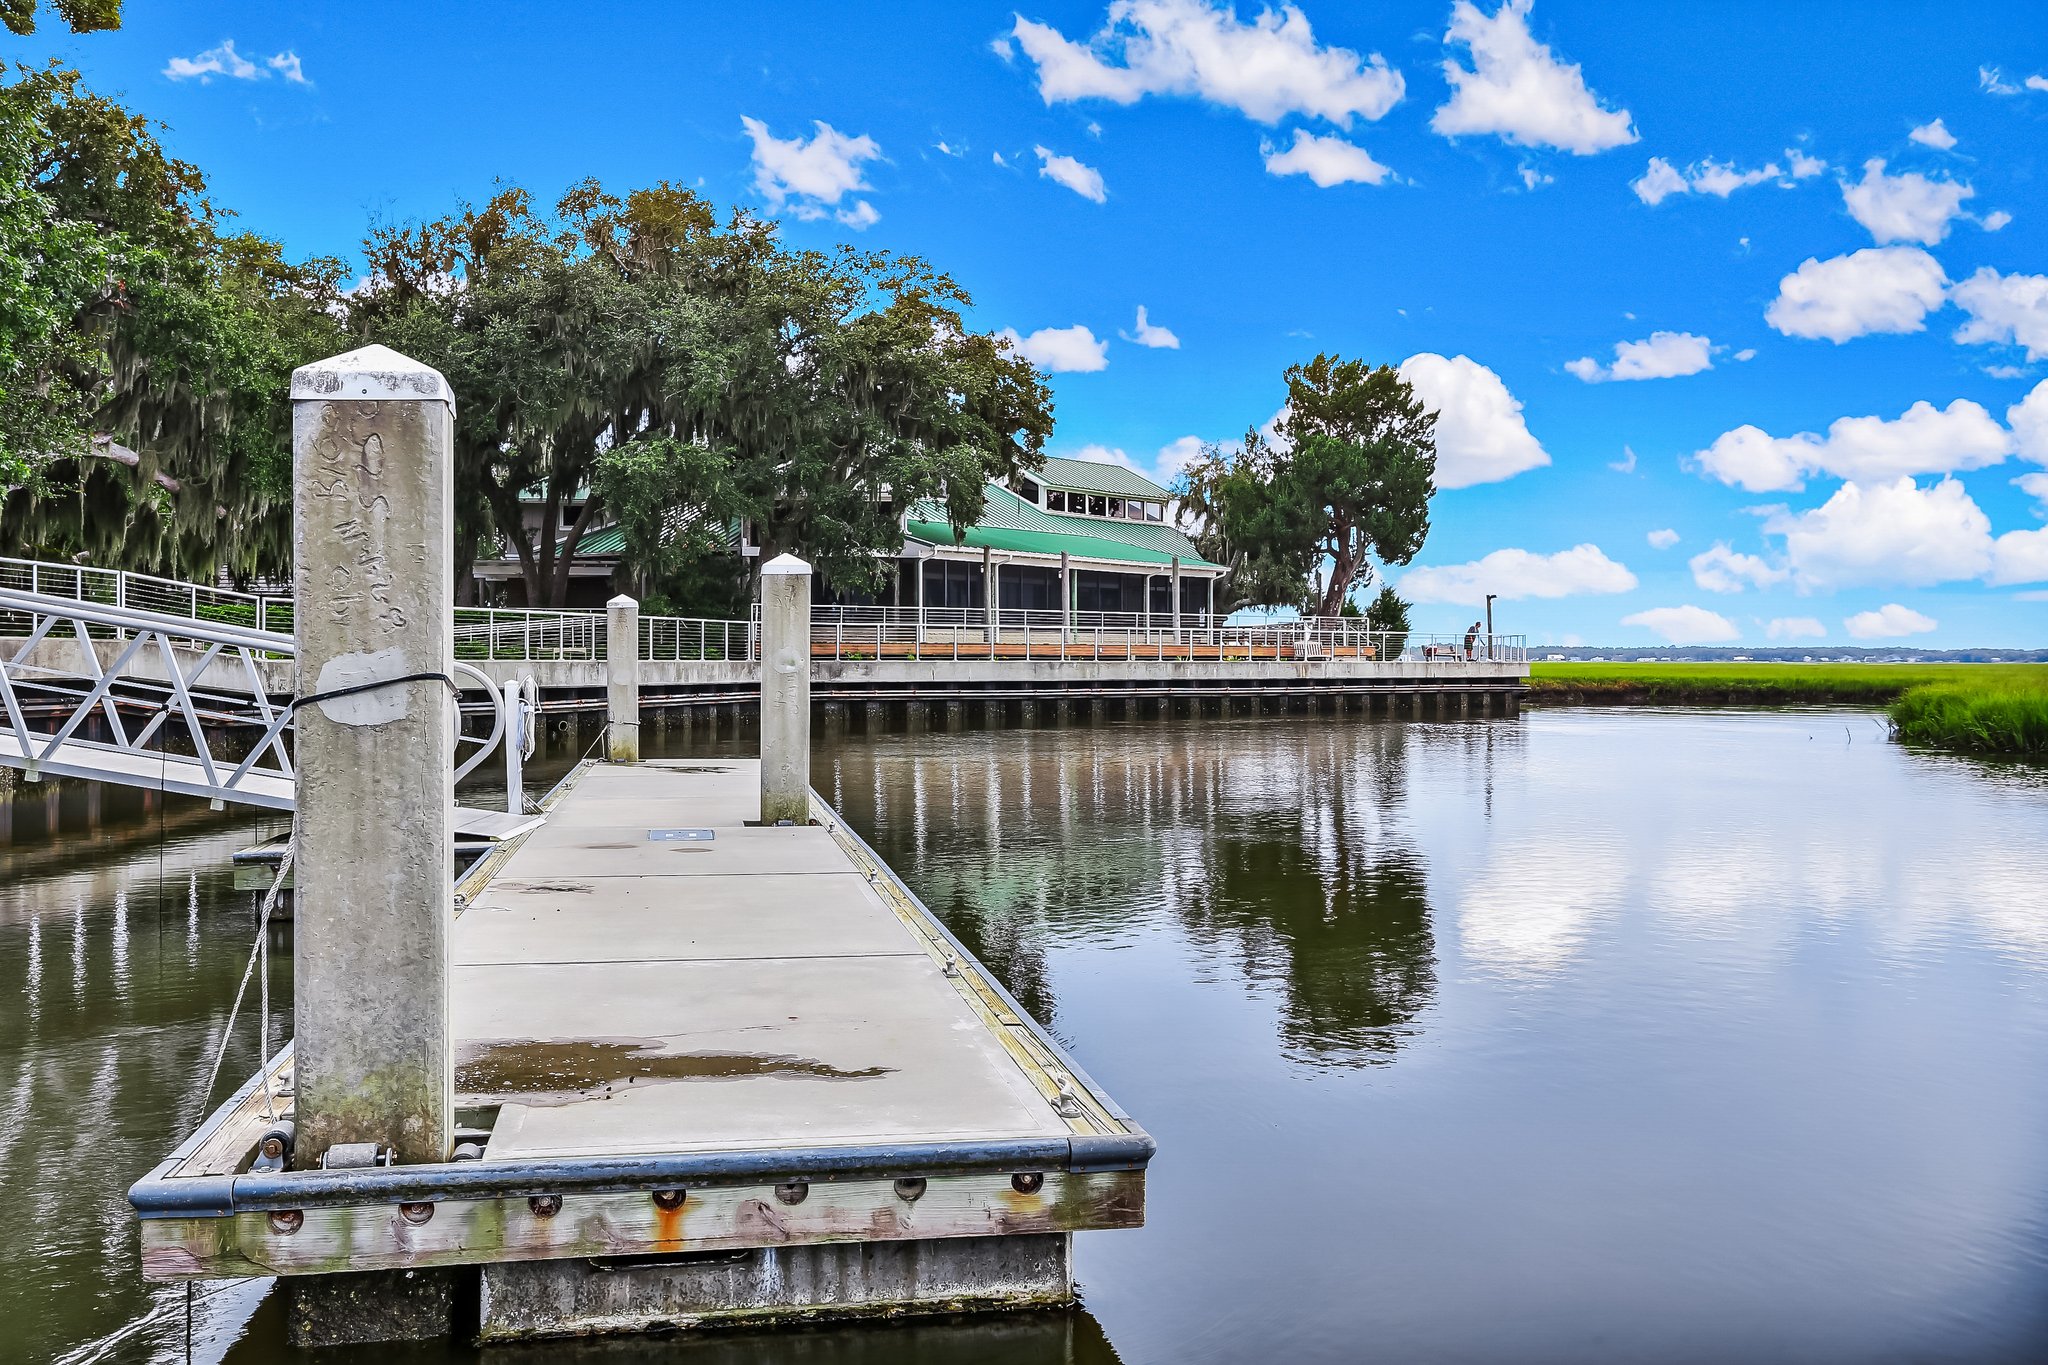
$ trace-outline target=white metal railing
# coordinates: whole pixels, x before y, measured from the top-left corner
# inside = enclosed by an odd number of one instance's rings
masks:
[[[813,657],[847,660],[890,658],[953,659],[1244,661],[1263,658],[1526,663],[1526,635],[1374,631],[1356,617],[1316,617],[1251,626],[1230,626],[1206,612],[1098,612],[971,608],[819,606],[813,608]],[[292,629],[292,600],[116,570],[0,558],[0,588],[284,634]],[[455,652],[458,659],[480,661],[602,660],[608,652],[603,611],[457,607],[454,613]],[[638,656],[644,661],[753,661],[759,656],[758,616],[747,620],[641,616]],[[20,633],[0,618],[0,636]]]
[[[292,627],[291,598],[263,595],[127,571],[0,557],[0,588],[100,605],[288,633]]]
[[[276,666],[295,658],[295,639],[289,634],[187,615],[100,603],[79,596],[47,595],[0,588],[0,634],[17,636],[0,660],[0,764],[25,770],[32,780],[43,775],[81,777],[283,809],[294,806],[295,774],[286,735],[293,708],[271,702]],[[481,670],[458,661],[455,671],[491,700],[489,735],[457,737],[471,752],[456,765],[458,782],[495,749],[506,732],[506,708],[499,690]],[[216,753],[219,734],[252,735],[241,758]],[[87,738],[97,728],[106,738]]]
[[[757,621],[643,616],[639,618],[639,658],[644,661],[733,661],[750,662],[756,658],[759,638]]]
[[[603,658],[605,620],[602,613],[589,611],[545,610],[498,608],[457,608],[454,612],[454,655],[459,659],[486,660],[587,660]]]
[[[844,660],[895,658],[938,659],[1117,660],[1144,659],[1197,662],[1233,662],[1260,659],[1334,659],[1427,662],[1527,662],[1526,636],[1478,633],[1473,635],[1372,630],[1357,618],[1323,617],[1235,627],[1205,613],[1117,613],[975,608],[817,606],[812,615],[813,656]]]

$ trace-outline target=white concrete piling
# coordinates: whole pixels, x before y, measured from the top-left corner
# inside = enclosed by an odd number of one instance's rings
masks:
[[[800,825],[808,822],[810,781],[811,601],[811,568],[806,562],[785,553],[761,569],[762,627],[760,727],[761,821],[765,826],[785,822]]]
[[[606,655],[608,716],[607,755],[611,763],[635,763],[640,762],[639,678],[639,616],[637,600],[622,594],[607,602],[607,642]]]
[[[388,1145],[401,1163],[439,1162],[449,1154],[452,1077],[448,1019],[455,696],[453,682],[453,393],[439,372],[379,345],[299,368],[293,375],[294,545],[298,696],[332,695],[297,709],[295,1002],[297,1163],[314,1166],[331,1146],[350,1142]]]

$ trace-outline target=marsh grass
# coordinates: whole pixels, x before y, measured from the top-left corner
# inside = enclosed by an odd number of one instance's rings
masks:
[[[2035,757],[2048,756],[2048,676],[2025,679],[1977,682],[1959,680],[1928,683],[1909,689],[1890,706],[1894,735],[1906,742],[1968,752]]]
[[[1888,705],[1894,734],[1905,742],[1968,752],[2035,757],[2048,756],[2048,664],[1941,664],[1899,665],[1718,662],[1630,663],[1549,662],[1532,664],[1531,695],[1533,700],[1787,704],[1851,703]]]

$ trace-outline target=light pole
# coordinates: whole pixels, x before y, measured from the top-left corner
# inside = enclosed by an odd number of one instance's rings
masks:
[[[1498,594],[1488,593],[1485,597],[1486,647],[1486,658],[1491,661],[1493,646],[1493,627],[1492,604]]]

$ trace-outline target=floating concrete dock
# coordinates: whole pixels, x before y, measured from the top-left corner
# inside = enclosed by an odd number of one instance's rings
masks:
[[[149,1279],[287,1276],[292,1340],[301,1347],[457,1335],[487,1340],[834,1315],[925,1313],[1063,1303],[1073,1297],[1071,1234],[1140,1224],[1152,1144],[816,795],[809,784],[810,567],[788,555],[763,566],[761,760],[639,765],[637,665],[612,672],[606,763],[579,765],[531,817],[514,774],[509,813],[491,818],[501,843],[452,885],[456,682],[447,580],[453,399],[442,375],[374,345],[294,372],[296,690],[265,739],[294,724],[294,1042],[131,1191]],[[638,638],[631,600],[612,603],[618,638]],[[496,726],[516,769],[520,726]]]
[[[254,1080],[132,1193],[143,1220],[144,1272],[153,1279],[480,1267],[482,1338],[694,1324],[732,1319],[1066,1302],[1073,1292],[1067,1240],[1074,1231],[1139,1226],[1151,1140],[1096,1087],[828,807],[814,801],[810,826],[762,827],[745,819],[758,798],[759,765],[749,760],[580,766],[547,801],[547,823],[488,858],[465,880],[452,942],[451,1023],[456,1059],[457,1138],[481,1144],[481,1160],[352,1170],[251,1172],[268,1121]],[[430,1300],[456,1287],[426,1279]],[[288,1061],[274,1080],[290,1099]]]

